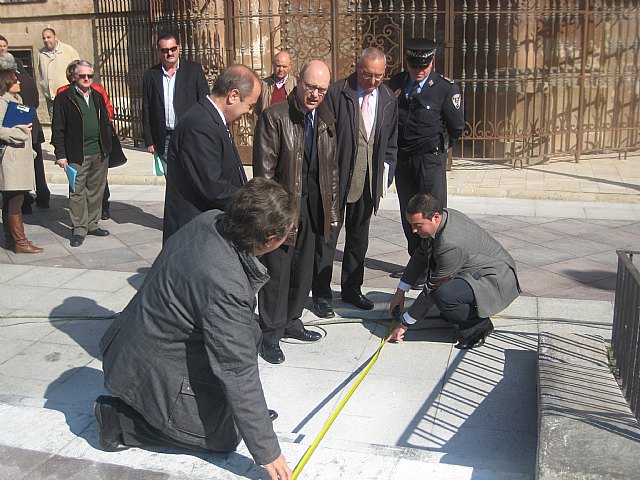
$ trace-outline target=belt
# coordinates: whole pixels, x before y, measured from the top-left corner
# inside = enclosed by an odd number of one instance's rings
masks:
[[[439,146],[434,148],[434,149],[427,151],[423,151],[413,152],[405,155],[407,159],[412,159],[418,157],[420,157],[427,154],[436,155],[442,152],[442,151]]]
[[[170,135],[171,134],[172,134],[174,130],[172,129],[165,129],[165,133]]]

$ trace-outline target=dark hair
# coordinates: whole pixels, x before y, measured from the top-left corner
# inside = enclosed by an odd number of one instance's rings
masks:
[[[7,43],[7,44],[9,43],[7,39],[7,38],[0,34],[0,41],[3,41]]]
[[[16,83],[17,78],[16,74],[14,70],[6,69],[0,69],[0,95],[3,95],[8,92],[12,85]]]
[[[226,234],[240,251],[251,251],[255,248],[259,248],[265,245],[271,236],[281,239],[288,233],[295,219],[296,208],[293,196],[275,181],[260,177],[252,179],[238,190],[228,205],[226,212],[222,215]]]
[[[175,33],[169,32],[161,32],[157,39],[156,45],[159,49],[159,45],[160,41],[164,41],[168,40],[173,39],[178,46],[180,44],[178,38]]]
[[[42,34],[47,31],[51,31],[52,32],[54,36],[58,36],[57,35],[54,29],[50,27],[49,27],[42,29]]]
[[[239,91],[240,100],[252,93],[256,84],[261,81],[255,72],[247,66],[239,64],[235,64],[224,70],[217,78],[212,89],[212,95],[216,97],[225,97],[231,90],[236,89]]]
[[[413,215],[421,213],[424,219],[431,219],[436,212],[442,215],[443,210],[438,199],[427,193],[421,193],[413,196],[409,201],[405,210],[408,215]]]

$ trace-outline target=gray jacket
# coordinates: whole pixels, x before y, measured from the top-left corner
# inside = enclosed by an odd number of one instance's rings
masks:
[[[225,236],[219,210],[212,210],[204,213],[183,227],[169,239],[155,261],[138,292],[107,331],[100,342],[106,388],[140,413],[152,425],[170,437],[189,444],[216,451],[233,451],[242,438],[257,464],[267,464],[277,459],[281,452],[268,412],[259,376],[257,357],[262,333],[254,314],[257,292],[269,278],[266,270],[253,254],[240,252]]]
[[[443,222],[436,233],[433,248],[433,263],[429,272],[429,284],[436,284],[441,280],[448,277],[460,278],[466,281],[472,289],[475,297],[479,317],[488,317],[502,311],[518,297],[520,292],[515,262],[508,252],[490,235],[472,220],[462,213],[452,209],[444,209]],[[408,284],[414,284],[422,272],[429,267],[428,242],[423,239],[419,247],[411,258],[401,280]]]

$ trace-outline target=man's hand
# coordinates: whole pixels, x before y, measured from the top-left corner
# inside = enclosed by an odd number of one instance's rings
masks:
[[[155,153],[155,150],[154,145],[150,145],[147,149],[148,153],[152,153],[151,154]]]
[[[331,221],[330,226],[336,228],[338,226],[338,222],[337,221],[336,222],[332,222]]]
[[[390,304],[390,314],[391,318],[394,318],[395,313],[394,311],[397,306],[398,309],[397,315],[401,315],[403,310],[405,297],[405,292],[399,289],[397,289],[391,299]]]
[[[270,475],[270,480],[290,480],[292,477],[292,472],[287,464],[285,459],[283,455],[280,455],[275,461],[268,464],[264,465],[264,467]]]
[[[64,169],[66,169],[67,161],[67,159],[65,158],[61,159],[57,159],[55,162],[57,165]]]
[[[389,342],[391,341],[395,342],[399,342],[398,343],[403,341],[404,335],[408,329],[405,325],[401,324],[395,327],[385,341]]]

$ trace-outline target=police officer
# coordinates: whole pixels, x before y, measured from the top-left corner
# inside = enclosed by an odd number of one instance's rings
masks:
[[[406,41],[406,58],[409,72],[402,72],[391,78],[389,86],[396,94],[398,101],[399,122],[398,129],[398,158],[395,177],[400,206],[400,212],[404,212],[410,198],[418,193],[429,193],[438,199],[443,208],[447,206],[446,171],[447,151],[461,136],[465,126],[461,102],[460,89],[454,82],[435,71],[435,54],[438,46],[432,41],[420,38],[414,38]],[[411,257],[420,243],[420,238],[412,230],[404,215],[401,215],[403,227],[408,243],[408,252]],[[402,271],[391,275],[396,278],[400,278]]]

